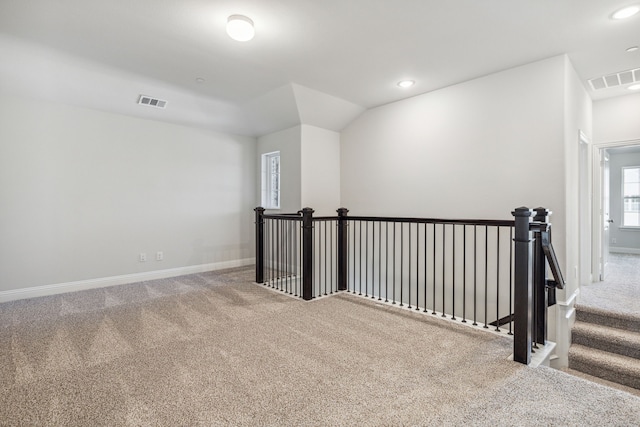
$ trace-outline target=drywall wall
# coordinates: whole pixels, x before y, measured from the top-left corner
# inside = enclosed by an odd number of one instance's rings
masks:
[[[601,100],[594,101],[593,106],[593,142],[598,144],[602,143],[640,140],[640,121],[637,114],[640,110],[640,93],[630,95]]]
[[[341,133],[341,203],[355,214],[456,218],[482,218],[511,219],[511,211],[516,207],[524,205],[531,207],[544,206],[554,211],[553,218],[561,260],[565,260],[564,241],[565,208],[564,185],[564,75],[565,59],[561,56],[488,76],[367,111]]]
[[[314,208],[316,216],[325,216],[336,215],[336,209],[340,207],[340,133],[308,125],[302,125],[301,154],[302,206]]]
[[[610,228],[610,251],[615,252],[640,253],[640,229],[621,228],[622,222],[622,168],[626,166],[640,166],[640,153],[617,153],[609,152],[610,166],[610,217],[615,221]]]
[[[0,236],[0,292],[10,290],[167,269],[248,259],[253,256],[253,207],[255,199],[255,139],[218,133],[211,131],[7,95],[0,95],[0,205]],[[163,251],[163,261],[155,261],[156,251]],[[147,262],[138,262],[141,251],[147,254]]]
[[[268,211],[266,212],[293,213],[301,209],[301,126],[298,125],[293,127],[265,135],[258,138],[257,145],[256,170],[256,184],[258,189],[262,189],[261,176],[261,158],[263,154],[278,151],[280,152],[281,159],[280,168],[281,177],[280,181],[281,187],[281,198],[280,209],[276,211]],[[261,194],[259,190],[256,195],[255,202],[256,206],[261,205]]]

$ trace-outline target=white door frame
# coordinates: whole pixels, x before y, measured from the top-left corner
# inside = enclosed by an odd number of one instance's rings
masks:
[[[593,191],[592,205],[592,277],[594,281],[599,280],[600,276],[600,261],[601,253],[603,249],[602,230],[603,219],[600,207],[602,195],[602,165],[600,159],[600,150],[611,148],[640,145],[640,139],[631,140],[597,143],[592,144],[592,175],[593,183],[592,187]]]
[[[593,255],[592,230],[593,218],[591,210],[592,200],[593,195],[591,173],[591,153],[590,149],[591,145],[589,138],[581,131],[579,131],[579,149],[578,153],[579,161],[578,170],[579,178],[578,190],[579,194],[578,201],[578,238],[579,245],[578,249],[579,263],[579,285],[593,282],[593,269],[592,265]]]

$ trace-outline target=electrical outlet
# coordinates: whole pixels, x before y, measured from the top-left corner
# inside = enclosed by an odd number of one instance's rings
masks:
[[[617,243],[617,239],[616,238],[612,238],[612,244],[616,244]]]
[[[156,254],[156,260],[158,261],[162,261],[163,259],[163,253],[162,251],[158,251]]]
[[[145,262],[147,261],[147,257],[146,253],[140,253],[139,256],[139,261],[141,262]]]

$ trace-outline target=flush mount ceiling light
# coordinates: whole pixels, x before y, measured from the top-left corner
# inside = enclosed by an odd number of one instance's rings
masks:
[[[640,90],[640,84],[636,84],[629,86],[628,89],[633,91]]]
[[[399,82],[398,81],[397,85],[402,88],[408,88],[414,85],[415,83],[415,81],[411,80],[403,80]]]
[[[240,15],[230,15],[228,19],[226,30],[228,35],[233,39],[237,41],[248,41],[254,38],[255,34],[254,24],[252,20],[246,16]]]
[[[629,6],[621,9],[612,14],[612,19],[620,20],[628,18],[640,12],[640,6],[636,5],[632,5],[634,6]]]
[[[637,46],[633,46],[628,48],[627,47],[626,52],[634,52],[638,50],[640,48]]]

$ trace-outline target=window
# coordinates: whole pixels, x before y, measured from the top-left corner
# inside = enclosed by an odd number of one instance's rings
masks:
[[[623,187],[623,218],[622,225],[632,227],[640,227],[640,166],[636,167],[622,167]]]
[[[266,209],[280,209],[280,151],[276,152],[268,153],[262,155],[262,206]]]

